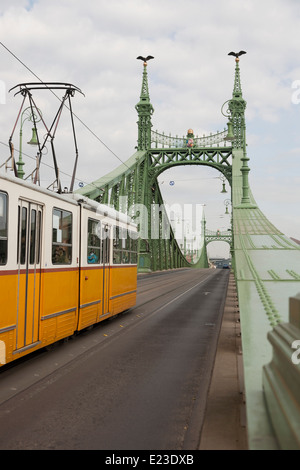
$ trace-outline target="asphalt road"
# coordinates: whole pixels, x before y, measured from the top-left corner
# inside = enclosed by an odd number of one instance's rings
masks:
[[[229,271],[225,270],[183,270],[147,275],[139,277],[137,307],[101,324],[69,341],[58,345],[51,351],[43,351],[5,370],[0,370],[0,449],[12,449],[93,450],[177,450],[198,448],[208,389],[211,377],[227,287]]]

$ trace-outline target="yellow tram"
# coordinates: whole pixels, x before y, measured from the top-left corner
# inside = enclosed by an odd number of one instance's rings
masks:
[[[14,177],[3,175],[0,179],[0,291],[1,295],[0,312],[0,366],[73,334],[135,305],[137,280],[137,228],[126,215],[76,194],[58,194]]]

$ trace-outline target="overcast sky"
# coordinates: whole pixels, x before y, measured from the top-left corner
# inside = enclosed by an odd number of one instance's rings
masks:
[[[183,136],[190,127],[199,135],[224,129],[226,122],[220,108],[232,95],[235,61],[227,52],[243,50],[247,51],[240,62],[243,97],[247,102],[246,115],[247,137],[251,189],[260,208],[274,225],[286,235],[300,239],[300,106],[300,11],[299,0],[208,0],[85,0],[0,0],[0,44],[1,83],[6,89],[5,95],[0,93],[0,165],[9,156],[7,145],[23,98],[7,90],[20,83],[40,80],[72,83],[81,89],[85,96],[78,93],[72,100],[73,111],[82,121],[75,120],[79,159],[75,189],[80,181],[87,183],[94,181],[117,167],[134,153],[137,140],[137,116],[135,105],[139,101],[143,65],[136,56],[152,54],[156,59],[149,61],[148,72],[150,98],[155,111],[152,117],[153,130]],[[204,204],[208,228],[225,230],[229,225],[229,217],[224,215],[226,194],[221,194],[222,185],[217,171],[200,166],[177,167],[161,175],[160,182],[166,203]],[[56,137],[58,163],[62,172],[71,175],[75,153],[69,114],[64,112]],[[50,125],[59,104],[58,99],[47,93],[35,95],[37,104]],[[23,124],[23,151],[32,157],[34,153],[26,143],[30,139],[31,123]],[[24,157],[26,174],[33,168],[33,160]],[[19,146],[19,128],[16,128],[13,141],[17,150]],[[44,163],[52,164],[50,151],[43,158]]]

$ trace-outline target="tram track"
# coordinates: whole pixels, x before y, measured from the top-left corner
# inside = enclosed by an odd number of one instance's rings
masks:
[[[129,310],[134,310],[148,303],[162,298],[171,294],[177,290],[184,291],[185,288],[190,286],[191,279],[195,280],[194,279],[194,270],[185,270],[184,274],[178,275],[180,273],[172,273],[177,276],[169,280],[164,277],[164,280],[162,285],[158,287],[157,280],[147,283],[147,286],[138,286],[137,291],[137,299],[136,306]],[[213,270],[202,269],[204,270],[199,270],[199,276],[198,281],[204,280],[208,280],[213,275],[217,272]],[[147,296],[147,300],[141,300],[146,294]],[[163,273],[167,276],[171,274],[171,273]],[[150,283],[150,288],[146,288]],[[155,297],[152,297],[154,293]]]
[[[156,273],[152,274],[147,274],[142,278],[138,278],[137,287],[137,293],[143,295],[151,290],[157,290],[158,285],[157,276],[163,276],[163,288],[165,289],[170,285],[174,285],[175,281],[179,286],[183,280],[186,285],[188,283],[190,278],[193,278],[193,274],[194,270],[189,268],[181,272],[171,271],[173,272],[162,272],[156,275]],[[206,269],[200,269],[196,271],[198,271],[201,275],[205,276],[208,270]]]

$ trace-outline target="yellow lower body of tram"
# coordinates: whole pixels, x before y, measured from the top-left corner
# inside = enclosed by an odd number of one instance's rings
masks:
[[[3,365],[36,350],[73,335],[77,331],[81,330],[128,309],[136,304],[137,266],[119,266],[113,267],[74,270],[46,271],[38,274],[34,273],[29,274],[27,281],[20,276],[19,281],[17,274],[1,275],[2,305],[0,323],[0,363]],[[31,314],[25,317],[19,313],[24,312],[26,308],[30,310]],[[38,292],[31,288],[35,284],[40,286]],[[22,295],[25,290],[25,282],[27,282],[27,297]],[[11,295],[19,291],[19,296]],[[99,294],[103,287],[103,294]]]
[[[134,306],[136,302],[137,274],[137,239],[128,237],[136,232],[136,227],[122,214],[100,208],[92,201],[78,201],[74,195],[58,195],[35,187],[26,182],[0,176],[0,366],[4,365],[36,350],[73,335],[77,332]],[[58,259],[60,249],[65,259]],[[93,251],[95,259],[92,264],[90,256]]]

